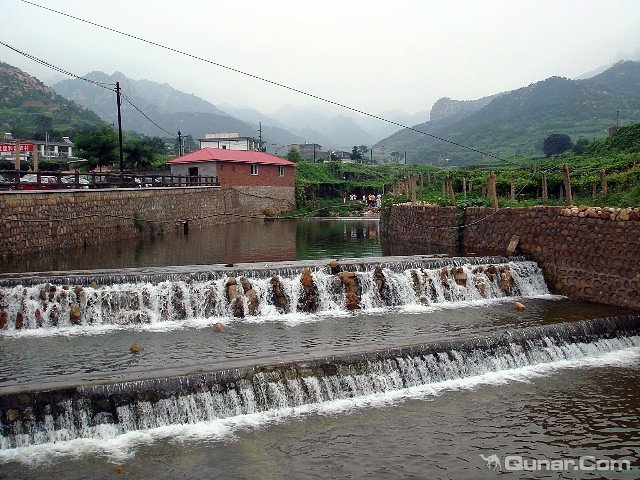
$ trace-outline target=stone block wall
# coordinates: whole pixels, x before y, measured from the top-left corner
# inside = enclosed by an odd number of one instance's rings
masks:
[[[182,228],[182,222],[188,219],[190,227],[248,220],[266,214],[276,214],[295,207],[295,193],[292,187],[237,187],[227,190],[216,187],[185,187],[181,188],[163,188],[0,192],[0,257],[5,258],[55,249],[61,249],[149,235],[161,229]]]
[[[463,254],[492,255],[505,255],[510,241],[514,235],[520,236],[516,254],[527,254],[541,266],[550,287],[554,292],[567,295],[573,298],[640,309],[640,209],[604,209],[584,207],[542,207],[499,209],[472,207],[464,209],[463,220],[464,227],[458,231],[458,241]],[[397,251],[403,243],[409,253],[413,247],[418,254],[423,246],[429,250],[431,243],[429,229],[438,218],[452,218],[451,207],[428,207],[425,215],[423,206],[408,206],[400,208],[393,207],[389,220],[384,224],[385,236],[393,239]],[[456,238],[450,232],[449,245],[456,245]],[[438,240],[443,246],[448,243],[444,234]]]
[[[387,218],[383,219],[383,233],[382,238],[385,251],[392,255],[439,254],[443,253],[456,254],[457,209],[453,207],[442,207],[426,205],[398,204],[393,206]]]

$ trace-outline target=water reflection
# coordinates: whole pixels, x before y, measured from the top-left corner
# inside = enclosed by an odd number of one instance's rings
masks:
[[[339,257],[361,257],[382,255],[379,237],[379,224],[377,219],[293,219],[289,220],[271,220],[236,223],[191,229],[188,237],[183,236],[182,229],[164,231],[163,235],[147,238],[110,242],[73,249],[48,252],[0,261],[0,272],[14,272],[116,268],[202,264],[253,262],[317,259]]]

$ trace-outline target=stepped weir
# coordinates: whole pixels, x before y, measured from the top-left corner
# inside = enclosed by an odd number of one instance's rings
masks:
[[[283,354],[206,359],[171,370],[159,365],[140,371],[113,370],[94,377],[66,378],[49,383],[33,380],[20,384],[0,383],[0,452],[83,439],[112,439],[132,432],[174,425],[189,425],[265,412],[280,412],[328,402],[379,395],[529,367],[596,358],[620,350],[640,347],[640,315],[628,315],[526,327],[516,324],[498,333],[475,331],[470,335],[438,339],[428,334],[350,347],[345,351],[327,350],[305,355],[288,351]],[[249,322],[253,318],[277,321],[288,316],[353,315],[358,312],[428,311],[428,307],[541,296],[549,293],[538,265],[524,257],[497,257],[443,258],[412,256],[314,262],[149,268],[141,270],[68,272],[0,276],[0,341],[8,341],[14,349],[39,331],[51,336],[93,335],[95,328],[105,326],[134,331],[147,325],[218,319],[228,324]],[[35,339],[44,344],[50,339]]]
[[[441,341],[299,361],[292,360],[250,365],[238,365],[207,372],[111,383],[98,383],[25,391],[0,390],[0,450],[67,441],[80,438],[108,439],[133,431],[178,424],[191,424],[242,415],[301,406],[340,399],[371,395],[528,366],[593,357],[621,349],[640,346],[640,316],[625,316],[534,327],[464,340]]]
[[[323,262],[283,262],[269,265],[203,266],[123,271],[65,272],[61,273],[17,275],[0,279],[0,333],[67,327],[87,327],[106,325],[136,325],[201,318],[242,318],[254,316],[276,318],[285,314],[312,314],[320,312],[352,311],[415,305],[433,305],[466,301],[547,294],[548,290],[536,264],[521,257],[436,258],[415,256],[349,260],[327,264]]]

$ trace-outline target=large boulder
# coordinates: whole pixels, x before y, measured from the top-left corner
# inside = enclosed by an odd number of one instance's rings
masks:
[[[316,311],[319,306],[319,299],[318,290],[310,270],[308,268],[304,268],[300,280],[303,290],[298,301],[298,309],[302,311],[311,313]]]
[[[81,316],[81,310],[79,306],[80,305],[74,304],[71,306],[70,313],[70,319],[71,323],[75,325],[79,325],[82,323]]]
[[[289,309],[289,305],[288,300],[284,292],[281,282],[280,278],[277,276],[273,276],[271,280],[272,292],[272,303],[280,313],[286,313]]]

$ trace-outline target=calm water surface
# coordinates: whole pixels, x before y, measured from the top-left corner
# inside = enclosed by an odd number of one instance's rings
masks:
[[[179,230],[166,230],[163,235],[144,239],[133,239],[88,246],[83,248],[60,250],[0,262],[0,271],[5,272],[51,271],[158,266],[252,262],[378,256],[382,255],[379,236],[379,223],[377,219],[332,220],[312,219],[292,219],[243,222],[191,229],[187,237]]]

